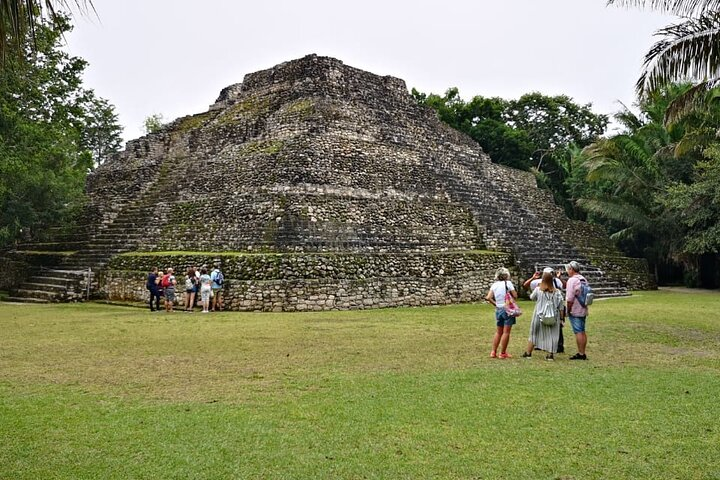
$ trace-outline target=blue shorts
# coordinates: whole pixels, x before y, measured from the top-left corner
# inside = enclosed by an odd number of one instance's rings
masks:
[[[568,316],[574,333],[576,334],[585,332],[586,317],[580,317]]]
[[[514,325],[516,322],[516,318],[508,315],[503,306],[496,309],[495,315],[496,319],[496,327],[505,327]]]

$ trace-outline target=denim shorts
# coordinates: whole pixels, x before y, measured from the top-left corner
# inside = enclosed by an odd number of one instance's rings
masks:
[[[579,317],[569,316],[569,318],[574,334],[585,332],[585,327],[586,317]]]
[[[498,307],[495,312],[496,322],[496,327],[505,327],[514,325],[516,322],[516,318],[509,315],[507,313],[503,307]]]

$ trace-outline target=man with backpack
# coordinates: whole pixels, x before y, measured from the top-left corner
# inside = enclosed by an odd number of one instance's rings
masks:
[[[592,301],[592,295],[590,287],[587,281],[580,273],[581,268],[578,262],[572,261],[565,266],[569,278],[566,287],[566,297],[568,317],[575,335],[578,351],[575,355],[571,356],[569,360],[588,360],[585,351],[587,343],[587,335],[585,331],[586,318],[588,314],[588,306]]]
[[[212,294],[212,311],[216,311],[216,309],[220,311],[223,309],[222,296],[224,281],[224,276],[220,269],[220,265],[216,264],[210,276],[211,280]]]

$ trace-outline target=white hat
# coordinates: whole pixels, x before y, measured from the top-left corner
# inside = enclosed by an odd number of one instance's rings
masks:
[[[553,269],[550,267],[546,267],[543,269],[543,273],[553,273]]]

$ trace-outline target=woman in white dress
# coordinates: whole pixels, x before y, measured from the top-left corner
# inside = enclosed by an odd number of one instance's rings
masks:
[[[527,349],[523,356],[525,358],[530,358],[534,349],[544,350],[548,353],[545,359],[552,360],[557,352],[562,318],[562,312],[563,298],[562,291],[555,286],[552,272],[543,272],[541,283],[531,292],[530,299],[536,301],[531,323]]]

